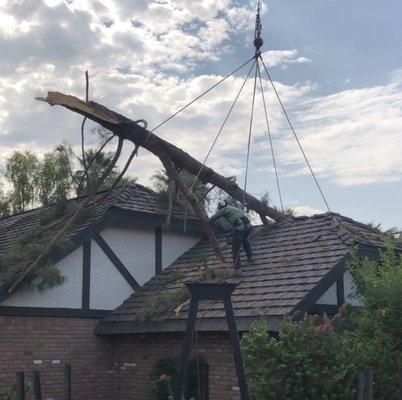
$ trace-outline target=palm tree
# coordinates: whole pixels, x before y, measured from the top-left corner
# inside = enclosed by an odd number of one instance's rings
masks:
[[[188,187],[191,188],[193,193],[198,200],[199,207],[206,211],[209,203],[209,200],[207,195],[208,191],[207,186],[203,184],[192,174],[186,170],[181,170],[180,175]],[[154,183],[154,190],[158,193],[160,202],[163,206],[167,206],[169,202],[169,179],[165,170],[158,170],[153,174],[152,179]],[[191,214],[194,213],[191,206],[180,191],[174,187],[172,199],[173,205],[184,209]]]
[[[85,175],[85,166],[82,159],[78,158],[81,168],[75,172],[75,178],[78,183],[77,188],[77,195],[85,194],[92,190],[96,185],[99,179],[109,167],[112,162],[114,155],[112,152],[100,151],[93,149],[88,149],[85,153],[86,162],[89,167],[87,172]],[[98,189],[99,191],[111,188],[120,174],[118,167],[114,166],[103,183]],[[119,186],[126,185],[135,181],[135,178],[129,177],[124,177],[119,181]]]

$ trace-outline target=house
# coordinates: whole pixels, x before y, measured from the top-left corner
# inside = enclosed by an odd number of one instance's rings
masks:
[[[174,209],[169,231],[163,231],[166,215],[155,192],[140,185],[136,184],[131,186],[97,194],[93,202],[96,206],[96,214],[73,232],[69,246],[60,253],[52,254],[52,261],[67,279],[65,283],[42,292],[23,289],[11,294],[7,291],[13,282],[5,282],[3,278],[8,268],[0,267],[0,385],[0,393],[13,385],[16,371],[37,369],[41,372],[43,381],[52,387],[50,398],[59,399],[62,392],[62,363],[71,360],[75,377],[84,374],[82,382],[76,384],[74,389],[80,398],[113,398],[105,391],[99,387],[111,377],[110,372],[113,368],[111,345],[107,339],[97,337],[93,332],[97,322],[120,304],[153,276],[160,273],[180,255],[199,241],[202,235],[200,226],[194,218],[188,217],[184,220],[182,212]],[[41,220],[43,210],[37,209],[0,219],[0,255],[5,254],[19,238],[31,232],[35,233],[43,228]],[[87,382],[100,391],[99,396]],[[80,198],[78,203],[86,199]]]
[[[62,363],[71,362],[73,371],[74,399],[151,399],[150,391],[153,385],[151,372],[157,360],[168,357],[179,358],[187,311],[185,304],[173,312],[183,283],[201,279],[206,263],[213,271],[225,270],[217,261],[208,242],[203,238],[197,220],[188,218],[184,226],[183,215],[176,209],[170,230],[161,229],[167,216],[160,208],[156,194],[142,185],[114,190],[106,199],[98,194],[98,215],[72,234],[74,245],[58,258],[57,266],[68,278],[65,283],[43,293],[18,291],[10,296],[3,289],[0,306],[0,391],[12,383],[16,371],[37,369],[42,373],[47,398],[59,399],[62,391]],[[359,302],[353,295],[353,280],[346,267],[352,245],[368,257],[376,257],[385,245],[381,236],[364,225],[338,214],[328,213],[307,217],[291,217],[281,222],[255,228],[251,240],[254,253],[254,264],[245,267],[232,298],[239,332],[246,331],[264,315],[270,331],[277,332],[284,316],[302,313],[335,313],[344,302],[358,306]],[[208,388],[209,398],[222,400],[238,398],[238,390],[222,304],[207,302],[200,305],[194,351],[205,359],[209,368]],[[37,227],[37,209],[26,213],[0,220],[0,250],[5,251],[12,241],[24,232]],[[225,257],[231,259],[230,247],[221,236],[220,243]]]

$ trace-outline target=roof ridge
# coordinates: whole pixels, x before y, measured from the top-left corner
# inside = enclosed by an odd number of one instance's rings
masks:
[[[23,215],[36,212],[43,209],[47,209],[55,206],[58,203],[51,203],[53,204],[39,206],[20,212],[0,217],[0,221],[2,221],[13,217],[17,217]],[[67,201],[81,200],[84,199],[90,195],[88,194],[84,194],[68,198]],[[117,187],[113,189],[113,191],[124,188],[123,190],[125,190],[133,185],[136,185],[144,187],[144,186],[136,184],[137,183],[130,183],[123,186],[117,186]],[[111,189],[107,188],[99,191],[97,191],[95,195],[97,195],[108,192]]]
[[[347,245],[351,244],[343,237],[346,235],[350,237],[348,238],[352,237],[353,240],[357,240],[356,239],[352,233],[344,227],[342,226],[341,221],[337,220],[336,215],[328,215],[329,225],[333,227],[335,234],[338,238],[343,244]]]

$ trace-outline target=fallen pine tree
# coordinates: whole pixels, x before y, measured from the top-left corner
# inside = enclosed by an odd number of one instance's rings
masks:
[[[204,230],[218,258],[224,262],[224,258],[204,210],[199,207],[197,199],[181,177],[179,171],[184,169],[195,175],[204,184],[208,183],[223,190],[233,198],[246,205],[248,209],[258,213],[263,223],[267,223],[267,217],[275,221],[283,220],[283,214],[244,191],[231,179],[226,178],[200,162],[181,149],[154,134],[137,123],[93,101],[87,102],[76,97],[57,92],[49,92],[46,98],[38,98],[38,100],[43,101],[53,106],[60,105],[97,123],[112,132],[121,139],[132,141],[138,147],[143,147],[158,157],[162,163],[169,177],[176,185],[186,198],[200,220]]]

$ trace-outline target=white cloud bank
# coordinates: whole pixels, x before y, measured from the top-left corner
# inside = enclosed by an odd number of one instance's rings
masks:
[[[253,25],[240,23],[253,20],[254,11],[229,0],[218,2],[210,0],[197,1],[171,0],[156,2],[141,0],[71,0],[67,2],[52,0],[41,2],[36,0],[0,1],[0,51],[2,58],[0,69],[0,164],[15,148],[29,148],[42,153],[63,140],[78,144],[80,118],[68,111],[38,103],[33,98],[54,89],[81,96],[84,91],[83,71],[88,68],[91,76],[90,97],[134,119],[145,118],[152,127],[221,78],[216,75],[191,76],[191,72],[197,63],[210,63],[230,51],[230,35]],[[326,96],[316,96],[316,85],[309,83],[290,86],[277,82],[278,89],[289,110],[306,151],[317,174],[335,184],[342,186],[400,180],[402,175],[402,85],[400,72],[395,72],[389,81],[380,86],[344,91]],[[202,160],[244,78],[230,78],[211,94],[157,132]],[[242,174],[252,87],[251,81],[242,96],[211,157],[211,164],[225,174]],[[268,85],[264,81],[277,157],[281,175],[296,176],[308,173]],[[266,150],[265,125],[261,102],[258,96],[252,157],[272,173],[270,156]],[[264,52],[267,64],[272,67],[286,68],[290,64],[310,62],[294,49]],[[145,181],[159,164],[148,153],[141,152],[141,162],[136,162],[130,172]]]

